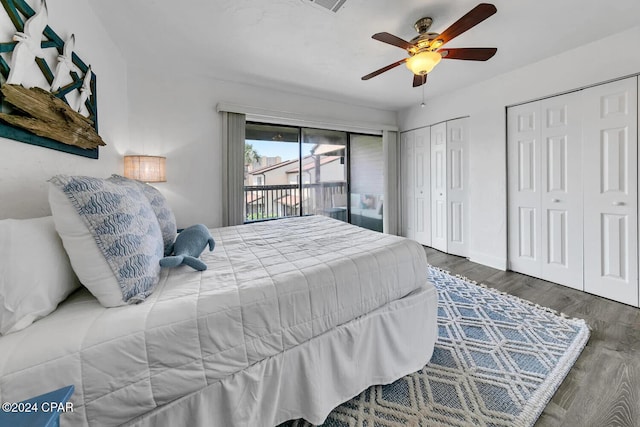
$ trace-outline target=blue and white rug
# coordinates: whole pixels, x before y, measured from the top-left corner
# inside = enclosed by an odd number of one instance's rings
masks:
[[[439,291],[438,323],[439,335],[431,361],[422,370],[404,377],[390,385],[374,386],[335,409],[329,416],[323,426],[363,426],[372,427],[419,426],[423,427],[446,426],[505,426],[521,427],[533,425],[575,362],[589,338],[589,330],[584,320],[567,318],[547,309],[452,276],[438,269],[429,267],[429,278]],[[288,425],[294,427],[309,426],[306,422],[299,420]]]

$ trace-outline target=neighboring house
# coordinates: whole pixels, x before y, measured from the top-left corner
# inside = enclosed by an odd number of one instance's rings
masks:
[[[264,190],[254,188],[245,191],[246,212],[248,220],[276,217],[290,216],[297,213],[302,201],[305,212],[316,212],[330,202],[331,194],[338,192],[346,192],[345,167],[342,156],[309,155],[302,158],[302,169],[297,159],[284,161],[249,172],[245,180],[245,186],[270,186]],[[302,198],[297,184],[302,170]],[[322,184],[326,184],[331,188],[325,191]]]
[[[310,156],[304,159],[311,159],[311,161],[303,161],[302,174],[302,184],[312,184],[318,182],[336,182],[345,180],[345,172],[344,161],[341,161],[342,157],[338,156]],[[300,169],[296,163],[296,166],[291,168],[286,171],[287,179],[289,184],[297,184],[300,174]]]
[[[279,156],[261,156],[259,160],[255,161],[251,164],[245,166],[246,173],[244,186],[251,185],[264,185],[261,179],[251,178],[248,174],[252,172],[257,170],[262,169],[282,163],[282,158]]]
[[[284,185],[289,184],[286,173],[287,168],[298,165],[298,160],[286,160],[272,165],[259,168],[248,173],[245,182],[245,186],[266,185]]]
[[[309,155],[302,158],[302,168],[303,184],[310,184],[318,182],[336,182],[345,180],[345,167],[341,156],[317,156]],[[245,185],[278,185],[297,184],[300,172],[300,165],[298,159],[284,161],[268,166],[253,170],[248,173],[245,181]],[[316,174],[318,164],[319,163],[319,175]]]

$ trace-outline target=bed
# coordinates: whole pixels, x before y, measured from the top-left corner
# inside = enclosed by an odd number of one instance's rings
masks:
[[[80,288],[63,301],[55,311],[23,329],[0,337],[0,401],[15,402],[70,384],[75,384],[74,411],[61,416],[62,425],[79,426],[133,425],[138,426],[273,426],[290,419],[302,418],[320,425],[332,409],[373,384],[389,383],[422,367],[430,360],[436,336],[437,291],[427,282],[424,248],[412,240],[373,232],[326,217],[314,216],[212,229],[216,249],[200,256],[209,268],[201,273],[185,266],[161,270],[159,282],[143,303],[106,308],[85,288]]]

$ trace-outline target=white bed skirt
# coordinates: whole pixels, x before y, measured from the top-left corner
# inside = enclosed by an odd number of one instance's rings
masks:
[[[392,302],[369,313],[295,347],[263,360],[210,386],[160,407],[126,424],[137,426],[204,426],[271,427],[291,419],[303,418],[314,424],[321,424],[335,407],[357,395],[373,384],[386,384],[420,369],[430,360],[437,335],[436,315],[438,298],[435,288],[428,284],[403,298]]]

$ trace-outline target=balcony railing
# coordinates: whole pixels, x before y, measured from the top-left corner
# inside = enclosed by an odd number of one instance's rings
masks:
[[[285,185],[260,185],[244,187],[245,203],[245,222],[250,222],[294,216],[326,213],[327,208],[334,207],[335,194],[347,194],[346,182],[323,182],[314,184],[303,184],[301,190],[297,184]]]

